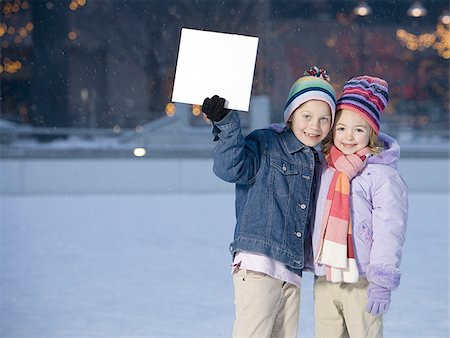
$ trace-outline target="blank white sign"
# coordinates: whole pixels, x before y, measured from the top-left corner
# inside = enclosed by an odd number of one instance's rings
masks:
[[[172,98],[173,102],[201,105],[206,97],[211,97],[216,94],[226,99],[225,108],[248,111],[249,107],[257,50],[258,38],[240,35],[197,30],[182,28]]]

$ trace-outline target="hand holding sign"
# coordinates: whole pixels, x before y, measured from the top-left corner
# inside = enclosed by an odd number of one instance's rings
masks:
[[[172,99],[175,102],[201,105],[204,99],[217,95],[226,99],[225,108],[248,111],[249,107],[258,42],[258,38],[233,34],[202,31],[182,28]]]
[[[202,106],[202,112],[205,113],[209,120],[214,121],[212,122],[217,122],[223,119],[230,111],[230,109],[224,108],[225,104],[225,99],[218,96],[219,95],[215,95],[211,98],[205,98],[205,99]]]

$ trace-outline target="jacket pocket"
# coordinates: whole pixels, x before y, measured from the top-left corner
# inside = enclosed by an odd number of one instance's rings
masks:
[[[272,187],[274,194],[280,197],[287,197],[295,188],[295,181],[298,177],[299,172],[298,167],[282,159],[278,158],[278,159],[271,161],[271,170],[273,178],[272,183]]]

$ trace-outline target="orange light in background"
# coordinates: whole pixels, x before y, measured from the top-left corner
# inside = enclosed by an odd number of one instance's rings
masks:
[[[68,36],[69,40],[73,40],[72,41],[76,39],[77,38],[77,34],[73,31],[72,31],[68,33]]]
[[[20,28],[19,31],[19,35],[23,38],[24,38],[28,35],[28,31],[24,28]]]
[[[326,45],[330,48],[334,48],[335,47],[337,43],[336,38],[332,37],[330,38],[326,41]]]
[[[408,49],[413,50],[422,50],[430,47],[435,43],[436,39],[436,35],[432,33],[428,33],[417,35],[412,34],[404,30],[398,29],[396,35],[398,40],[402,42]]]
[[[437,25],[436,33],[437,37],[437,41],[436,42],[433,46],[433,48],[437,50],[439,55],[445,59],[449,59],[450,57],[450,27],[447,25],[441,23]]]
[[[69,8],[73,11],[77,10],[78,6],[79,5],[75,2],[71,2],[69,5]]]
[[[172,117],[174,116],[176,111],[176,107],[175,104],[171,103],[167,103],[165,108],[165,112],[168,117]]]
[[[34,26],[32,22],[28,22],[30,23],[27,23],[25,27],[28,31],[32,31],[34,28]]]
[[[69,5],[69,7],[73,12],[81,7],[85,6],[87,2],[87,0],[72,0]]]
[[[20,6],[16,3],[15,3],[12,8],[11,10],[14,14],[15,13],[19,12],[20,8]]]
[[[4,71],[8,73],[15,73],[21,69],[22,67],[22,65],[20,61],[15,61],[8,59],[10,58],[5,58],[3,68]]]
[[[4,5],[3,12],[6,15],[10,14],[12,8],[12,4],[8,2]]]
[[[194,116],[198,116],[202,113],[201,108],[201,106],[199,105],[192,105],[192,113]]]

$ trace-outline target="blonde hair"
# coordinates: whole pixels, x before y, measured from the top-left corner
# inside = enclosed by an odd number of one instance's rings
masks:
[[[367,146],[374,155],[378,155],[384,148],[382,143],[380,142],[377,134],[371,126],[370,128],[369,142]],[[324,139],[321,144],[322,151],[324,155],[329,155],[331,148],[334,144],[333,142],[335,130],[335,124],[332,129]],[[336,117],[335,121],[337,121],[342,111],[342,110],[336,111]]]

